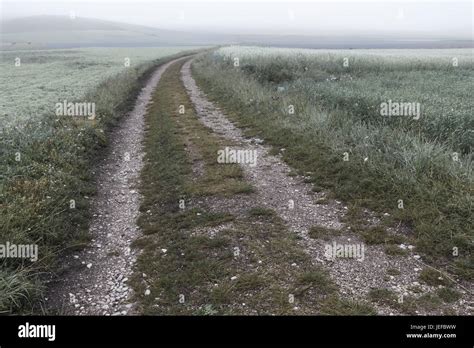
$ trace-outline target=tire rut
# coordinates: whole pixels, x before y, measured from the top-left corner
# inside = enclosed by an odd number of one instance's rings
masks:
[[[133,292],[126,282],[132,273],[132,269],[137,257],[137,251],[131,248],[131,243],[141,234],[136,222],[138,216],[141,197],[138,191],[139,175],[143,165],[143,155],[144,117],[147,107],[151,100],[152,94],[165,70],[179,59],[175,59],[158,67],[141,90],[132,110],[111,133],[109,146],[106,155],[93,171],[97,185],[97,193],[91,200],[91,220],[89,230],[92,240],[88,248],[66,256],[63,262],[63,270],[51,284],[51,289],[45,301],[45,306],[48,310],[65,314],[86,315],[124,315],[135,314],[135,305],[129,302]]]

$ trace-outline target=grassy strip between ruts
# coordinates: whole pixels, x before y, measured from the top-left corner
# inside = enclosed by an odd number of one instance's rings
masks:
[[[196,315],[237,314],[374,314],[373,308],[366,304],[338,299],[336,287],[323,270],[312,265],[309,256],[299,248],[296,235],[289,232],[276,215],[256,205],[252,188],[245,182],[241,168],[235,164],[217,164],[217,149],[229,145],[200,123],[180,79],[181,61],[169,67],[161,78],[146,117],[147,129],[145,140],[145,165],[141,177],[141,192],[143,196],[139,224],[145,235],[134,243],[142,249],[131,283],[136,292],[136,298],[143,314],[192,314]],[[234,209],[241,197],[245,203],[238,212],[228,213],[219,202],[230,202]],[[216,203],[212,206],[199,204],[207,199],[211,199]],[[201,171],[195,171],[196,162],[201,162]],[[185,114],[179,114],[180,106],[184,106]]]
[[[3,259],[0,265],[0,312],[36,312],[41,309],[35,307],[35,301],[44,289],[42,275],[54,269],[59,255],[66,250],[81,247],[88,243],[89,196],[94,194],[94,184],[91,171],[96,157],[107,143],[108,130],[124,115],[131,109],[141,88],[156,67],[173,58],[186,54],[182,52],[178,55],[162,58],[130,69],[105,81],[83,99],[96,102],[96,120],[81,122],[61,117],[57,118],[47,115],[28,122],[22,126],[2,130],[0,145],[0,244],[37,244],[39,260],[35,262],[19,259]]]
[[[366,163],[364,157],[365,145],[351,143],[350,131],[347,139],[336,131],[343,121],[352,121],[350,110],[338,110],[314,109],[296,90],[291,93],[275,93],[276,85],[262,84],[255,75],[248,74],[226,62],[219,62],[213,54],[201,56],[193,65],[194,77],[210,98],[224,108],[228,116],[246,131],[247,136],[259,136],[275,147],[274,152],[281,152],[285,161],[298,170],[299,174],[310,175],[315,191],[328,190],[332,195],[347,202],[349,210],[346,220],[353,230],[367,236],[371,229],[362,213],[365,208],[373,209],[387,226],[405,225],[406,234],[400,236],[409,243],[414,243],[419,251],[423,252],[425,260],[467,280],[472,279],[473,272],[472,235],[472,198],[468,181],[446,174],[437,176],[438,159],[442,165],[450,159],[429,158],[413,173],[394,160],[387,160],[383,143],[378,145],[383,150],[375,151]],[[319,129],[317,120],[327,118],[334,122],[332,129]],[[287,106],[295,100],[298,112],[293,115],[287,115]],[[418,154],[416,148],[412,148],[414,143],[406,142],[406,147],[412,151],[410,155],[415,158]],[[359,122],[356,129],[377,130],[376,126],[363,125]],[[336,148],[330,147],[332,138],[343,144]],[[346,151],[350,152],[351,160],[345,162],[342,155]],[[391,131],[384,140],[390,142]],[[400,209],[400,198],[404,207]]]

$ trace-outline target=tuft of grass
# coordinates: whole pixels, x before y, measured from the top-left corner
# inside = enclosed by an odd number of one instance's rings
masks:
[[[327,240],[331,238],[332,237],[337,236],[341,234],[341,230],[334,229],[330,228],[327,228],[323,226],[312,226],[308,232],[309,237],[316,239],[320,239]]]
[[[275,217],[276,215],[275,211],[271,209],[260,207],[254,207],[249,210],[249,215],[251,216],[270,217]]]
[[[335,287],[333,283],[330,279],[326,271],[319,269],[315,269],[310,272],[306,272],[300,275],[297,280],[297,283],[300,287],[300,293],[302,289],[307,289],[311,288],[318,292],[322,294],[329,294],[335,291]]]
[[[386,270],[388,275],[397,276],[401,274],[400,270],[394,268],[390,268]]]
[[[322,305],[321,314],[326,315],[343,315],[347,316],[368,315],[375,315],[376,313],[375,309],[369,304],[364,302],[348,300],[344,300],[331,296],[324,301]]]
[[[402,298],[398,298],[394,292],[388,289],[372,289],[368,295],[370,300],[380,305],[384,305],[400,311],[407,314],[416,314],[417,311],[422,310],[427,310],[431,311],[440,308],[441,304],[441,300],[438,296],[431,294],[424,294],[417,298],[409,296],[405,296]]]
[[[267,284],[268,280],[263,277],[263,276],[256,273],[252,273],[248,274],[244,274],[237,279],[235,286],[235,290],[238,291],[243,291],[258,290],[263,288]]]
[[[437,296],[447,303],[452,303],[457,301],[462,297],[461,293],[454,289],[444,287],[437,290]]]
[[[433,310],[438,309],[442,305],[442,301],[439,297],[434,294],[425,294],[421,296],[416,300],[419,307],[424,309],[427,310]]]
[[[394,305],[397,301],[398,300],[396,294],[392,291],[388,289],[372,289],[368,294],[369,299],[372,301],[382,305],[394,306]]]
[[[392,256],[403,256],[408,254],[408,251],[400,248],[399,245],[393,244],[387,244],[385,247],[385,253]]]
[[[419,306],[420,304],[417,298],[410,296],[404,296],[402,301],[396,303],[395,308],[406,314],[411,315],[416,315],[419,310]]]
[[[361,233],[363,239],[366,244],[371,245],[378,244],[382,244],[386,243],[389,238],[389,235],[384,228],[380,226],[375,226],[377,227],[372,227],[367,229],[362,232]]]
[[[441,273],[431,268],[425,268],[420,272],[419,279],[427,284],[431,286],[435,286],[442,285],[446,286],[451,284],[451,281],[448,279]]]
[[[15,272],[0,270],[0,313],[8,313],[13,312],[22,307],[32,299],[36,298],[41,293],[42,287],[42,283],[34,283],[34,278],[32,278],[28,271],[24,269],[20,269]]]

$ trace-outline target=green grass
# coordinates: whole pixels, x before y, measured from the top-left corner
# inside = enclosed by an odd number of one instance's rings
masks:
[[[266,208],[260,207],[254,207],[249,210],[249,215],[251,216],[270,217],[274,217],[276,214],[274,210]]]
[[[118,102],[114,97],[108,99],[102,98],[97,100],[96,89],[104,81],[120,73],[130,72],[133,77],[135,69],[154,60],[166,57],[193,48],[173,47],[149,48],[111,48],[102,48],[62,49],[17,51],[3,51],[0,55],[0,82],[1,88],[0,99],[2,123],[2,127],[18,125],[31,118],[35,119],[47,115],[51,117],[55,117],[55,103],[65,100],[72,101],[84,100],[98,104],[106,102]],[[20,58],[20,66],[15,66],[15,58]],[[129,68],[124,64],[128,58]]]
[[[397,301],[397,297],[395,293],[392,291],[388,289],[373,289],[369,292],[368,296],[370,300],[379,304],[389,306],[394,306]]]
[[[385,253],[389,255],[396,256],[403,256],[408,254],[408,251],[400,248],[399,245],[395,244],[387,244],[385,247]]]
[[[472,59],[466,50],[408,51],[346,51],[333,53],[307,50],[298,51],[231,47],[201,56],[193,66],[193,73],[198,83],[214,101],[224,107],[229,117],[247,130],[247,134],[260,137],[277,149],[284,148],[283,159],[300,172],[310,172],[316,191],[327,190],[357,211],[368,208],[380,215],[391,214],[385,221],[394,226],[401,224],[411,230],[408,236],[427,261],[436,265],[448,263],[450,270],[465,279],[472,279],[473,263],[472,165],[472,98],[465,94],[471,84],[474,69]],[[398,98],[423,103],[424,116],[418,121],[401,118],[383,118],[375,112],[382,100]],[[358,226],[367,243],[389,243],[384,235],[366,226]],[[452,55],[458,56],[460,64],[456,69],[450,64]],[[342,59],[346,54],[350,59],[349,69],[344,69]],[[233,67],[233,57],[239,57],[240,67]],[[288,114],[288,105],[295,106],[295,115]],[[458,152],[459,161],[453,161],[452,154]],[[283,92],[276,91],[278,86],[286,88]],[[348,153],[348,161],[344,161],[344,153]]]
[[[385,226],[367,226],[359,224],[355,217],[351,219],[353,220],[349,219],[353,224],[353,231],[359,233],[366,244],[371,245],[384,244],[389,252],[396,253],[395,248],[401,249],[400,253],[404,251],[397,246],[405,241],[405,237],[401,235],[397,235],[392,233],[387,232]]]
[[[301,292],[301,287],[304,288],[316,287],[320,292],[328,294],[334,292],[335,288],[334,284],[331,281],[326,273],[321,269],[316,269],[315,271],[302,273],[297,279],[297,283],[300,287]]]
[[[321,239],[328,240],[332,238],[341,234],[341,230],[338,230],[321,226],[312,226],[308,232],[309,237],[316,239]]]
[[[322,303],[322,307],[321,314],[326,315],[343,315],[347,316],[356,315],[375,315],[376,313],[375,309],[369,304],[364,302],[349,300],[342,300],[338,298],[334,297],[330,297]]]
[[[438,290],[436,294],[430,293],[425,293],[418,297],[408,296],[398,297],[392,290],[386,289],[372,289],[369,293],[369,298],[372,302],[392,308],[406,314],[413,315],[425,310],[428,311],[440,310],[444,313],[449,313],[449,306],[444,306],[443,301],[448,304],[457,301],[460,297],[458,292],[447,288],[443,288]]]
[[[442,299],[445,303],[452,303],[458,301],[461,297],[462,295],[457,291],[453,289],[444,287],[439,289],[438,288],[437,293],[438,297]]]
[[[425,268],[420,272],[419,279],[429,285],[434,286],[442,285],[446,286],[451,284],[451,281],[447,278],[441,273],[433,269],[429,268]]]
[[[403,128],[404,132],[422,133],[427,139],[448,143],[461,152],[466,153],[471,151],[474,144],[470,134],[473,124],[471,115],[472,105],[470,101],[469,87],[474,82],[472,72],[474,61],[469,49],[441,50],[365,50],[343,51],[298,50],[261,48],[239,47],[221,48],[218,53],[226,59],[226,64],[233,63],[232,59],[238,56],[243,74],[255,77],[262,84],[278,84],[290,90],[294,88],[298,90],[305,102],[330,108],[337,108],[349,111],[352,118],[378,124],[384,124],[391,128]],[[400,119],[385,119],[380,117],[379,108],[380,102],[389,100],[418,101],[423,105],[423,116],[419,123]],[[457,67],[452,66],[452,60],[455,56],[459,62]],[[344,58],[348,60],[348,66],[343,65]],[[446,86],[450,86],[449,93],[445,93]]]
[[[387,269],[387,274],[393,276],[397,276],[401,274],[400,270],[394,268],[391,268]]]
[[[102,148],[107,145],[107,136],[111,126],[130,110],[142,86],[155,67],[171,58],[163,58],[136,66],[103,81],[87,92],[87,100],[95,100],[97,117],[94,122],[80,122],[66,118],[56,119],[47,114],[40,114],[18,120],[17,127],[1,128],[0,148],[0,243],[4,244],[8,241],[15,244],[38,244],[39,261],[32,263],[18,259],[5,259],[1,265],[1,271],[4,276],[0,278],[0,312],[17,312],[26,313],[41,310],[34,304],[43,289],[42,282],[44,272],[49,272],[57,266],[63,253],[82,247],[89,242],[88,229],[89,209],[89,201],[95,190],[92,171],[94,161]],[[15,157],[18,152],[22,156],[18,162]],[[73,74],[77,74],[77,67],[69,71]],[[75,207],[71,208],[70,201],[75,200]],[[38,97],[31,93],[32,98]]]

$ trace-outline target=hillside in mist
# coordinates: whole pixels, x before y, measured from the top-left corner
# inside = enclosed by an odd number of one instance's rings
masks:
[[[1,48],[7,50],[45,48],[94,47],[140,47],[202,45],[206,46],[235,44],[258,45],[264,45],[288,47],[329,48],[444,48],[473,47],[471,40],[449,40],[423,39],[400,37],[393,35],[389,37],[375,34],[359,35],[325,34],[317,33],[310,35],[262,35],[258,33],[252,34],[224,34],[217,31],[212,33],[198,32],[183,32],[102,20],[88,18],[44,15],[4,20],[1,24]]]
[[[3,22],[1,27],[3,48],[24,48],[29,46],[33,48],[95,47],[122,46],[150,46],[205,45],[215,44],[222,41],[222,38],[153,28],[142,26],[80,17],[72,18],[64,16],[34,16],[7,20]]]

